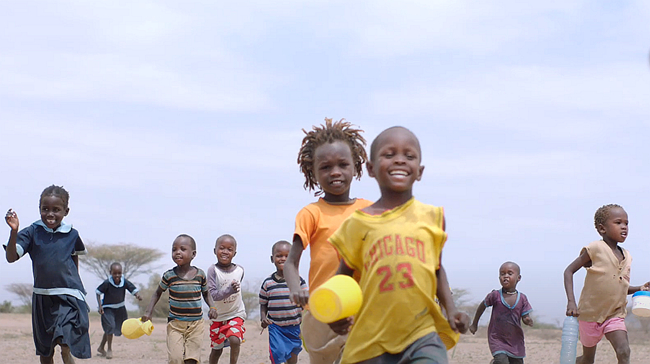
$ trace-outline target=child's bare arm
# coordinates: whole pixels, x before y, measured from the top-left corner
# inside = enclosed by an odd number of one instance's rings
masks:
[[[287,285],[290,291],[290,300],[297,305],[302,306],[308,305],[309,293],[307,290],[303,290],[300,285],[299,264],[304,249],[302,239],[295,233],[290,251],[284,266],[284,274]]]
[[[260,304],[260,312],[261,322],[261,326],[263,329],[272,324],[272,322],[268,317],[268,305],[264,304]]]
[[[9,240],[5,248],[6,252],[5,254],[7,262],[12,263],[19,259],[19,257],[16,249],[18,229],[19,229],[19,220],[17,214],[11,209],[9,209],[5,217],[6,223],[10,226],[11,230]]]
[[[579,314],[575,298],[573,281],[573,277],[574,273],[584,266],[590,263],[591,260],[586,250],[581,253],[579,257],[577,258],[571,263],[567,267],[564,272],[564,284],[568,303],[567,304],[566,316],[573,316],[577,317]]]
[[[477,330],[479,320],[482,315],[486,309],[485,301],[482,301],[478,306],[472,323],[469,328],[469,331],[473,334],[475,334]]]
[[[437,282],[437,289],[436,294],[441,304],[446,310],[450,327],[455,331],[463,333],[467,332],[469,324],[469,317],[466,313],[458,311],[453,301],[447,278],[446,273],[442,264],[440,264],[440,269],[436,270]]]
[[[341,259],[339,267],[336,273],[337,274],[341,274],[351,276],[353,276],[354,272],[354,270],[347,265],[343,259]]]
[[[215,309],[215,304],[210,295],[207,291],[202,293],[205,301],[208,304],[209,308],[208,317],[213,320],[217,318],[218,314],[216,308]]]
[[[522,317],[522,319],[523,323],[527,325],[532,327],[534,323],[532,317],[531,318],[530,314],[528,314]]]
[[[650,282],[646,282],[644,285],[638,286],[629,286],[627,295],[632,294],[633,294],[639,291],[646,291],[650,290]]]
[[[152,313],[155,306],[159,300],[163,292],[162,288],[159,285],[156,290],[152,295],[150,302],[142,317],[141,316],[141,321],[144,322],[151,320]]]
[[[103,315],[104,311],[103,312],[103,308],[101,304],[101,295],[98,293],[96,293],[96,296],[98,304],[98,311],[100,315]]]

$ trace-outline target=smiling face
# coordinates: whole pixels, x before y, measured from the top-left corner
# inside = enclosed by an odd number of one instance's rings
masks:
[[[110,274],[115,284],[119,285],[121,281],[123,272],[122,266],[118,264],[113,264],[111,267]]]
[[[183,236],[178,236],[174,241],[172,247],[172,259],[178,266],[189,265],[195,256],[196,255],[196,251],[193,247],[191,239],[187,237]]]
[[[63,219],[68,214],[69,210],[67,206],[61,198],[57,196],[51,195],[46,195],[41,198],[40,205],[40,209],[41,219],[44,224],[49,228],[55,230],[60,226]]]
[[[289,254],[291,246],[287,243],[280,243],[276,244],[273,250],[273,255],[271,256],[271,260],[274,264],[278,273],[282,274],[283,272],[284,265]]]
[[[628,216],[624,209],[620,207],[612,207],[604,224],[599,224],[598,231],[606,242],[621,243],[625,241],[628,234]]]
[[[499,280],[502,287],[506,292],[511,292],[516,290],[517,283],[521,280],[519,267],[512,263],[508,262],[501,265],[499,272]]]
[[[412,188],[413,184],[421,179],[424,168],[421,164],[421,154],[419,142],[413,133],[406,129],[400,127],[396,127],[383,131],[373,143],[372,160],[368,162],[367,167],[369,175],[377,180],[383,195],[387,192],[409,192]]]
[[[324,200],[332,202],[347,202],[349,198],[349,191],[351,182],[354,176],[354,168],[351,149],[348,144],[342,141],[334,141],[336,142],[323,144],[316,149],[314,155],[314,167],[315,177],[320,187],[324,193]]]
[[[237,252],[237,245],[235,241],[230,237],[226,236],[219,239],[216,243],[214,250],[218,263],[222,265],[227,266],[231,264],[233,258]]]

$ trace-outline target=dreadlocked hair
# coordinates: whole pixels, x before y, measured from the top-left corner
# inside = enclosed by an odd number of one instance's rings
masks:
[[[46,188],[45,188],[41,194],[39,201],[39,207],[40,205],[41,200],[42,202],[43,197],[50,196],[54,196],[60,198],[64,204],[64,205],[67,209],[69,201],[69,193],[61,186],[52,185]]]
[[[306,134],[302,142],[297,161],[305,178],[304,188],[310,190],[316,190],[315,196],[319,196],[322,192],[318,185],[313,168],[315,151],[319,146],[337,141],[342,141],[348,144],[351,150],[356,179],[361,179],[363,164],[367,161],[367,157],[365,149],[366,141],[360,134],[364,130],[352,128],[352,124],[342,119],[333,123],[332,118],[325,118],[325,123],[318,126],[313,126],[311,131],[302,130]]]
[[[597,210],[594,217],[594,223],[597,230],[599,225],[604,225],[606,221],[609,216],[611,209],[616,208],[622,208],[620,205],[616,204],[607,204],[609,205],[604,205]]]

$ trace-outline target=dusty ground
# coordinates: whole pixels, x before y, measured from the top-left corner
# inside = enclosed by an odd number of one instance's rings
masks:
[[[139,339],[131,340],[120,337],[114,339],[114,358],[109,361],[104,358],[95,356],[87,360],[77,360],[78,363],[148,364],[166,362],[166,353],[164,320],[154,321],[155,329],[150,337],[145,336]],[[31,331],[31,316],[26,314],[0,314],[0,363],[13,363],[17,364],[38,363],[38,357],[34,355],[34,349]],[[527,357],[526,364],[557,364],[560,350],[560,330],[527,330],[526,335]],[[476,336],[463,335],[455,350],[449,352],[450,364],[462,364],[489,363],[490,358],[485,337],[485,329],[481,328]],[[244,364],[257,364],[268,363],[268,338],[266,329],[260,336],[260,329],[257,321],[248,321],[247,326],[246,341],[243,345],[239,363]],[[650,336],[635,332],[630,332],[632,364],[650,364]],[[604,341],[599,345],[596,363],[616,363],[614,354],[608,342]],[[99,317],[91,317],[90,335],[94,354],[102,334]],[[205,364],[209,354],[209,341],[206,328],[205,347],[202,358]],[[299,363],[309,363],[308,356],[303,351],[299,358]],[[227,363],[228,349],[226,349],[220,362]],[[57,352],[55,363],[60,364],[61,360]]]

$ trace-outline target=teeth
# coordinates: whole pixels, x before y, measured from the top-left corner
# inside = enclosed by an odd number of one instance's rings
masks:
[[[389,175],[396,175],[407,176],[408,174],[407,172],[403,171],[393,171],[389,173],[391,174]]]

